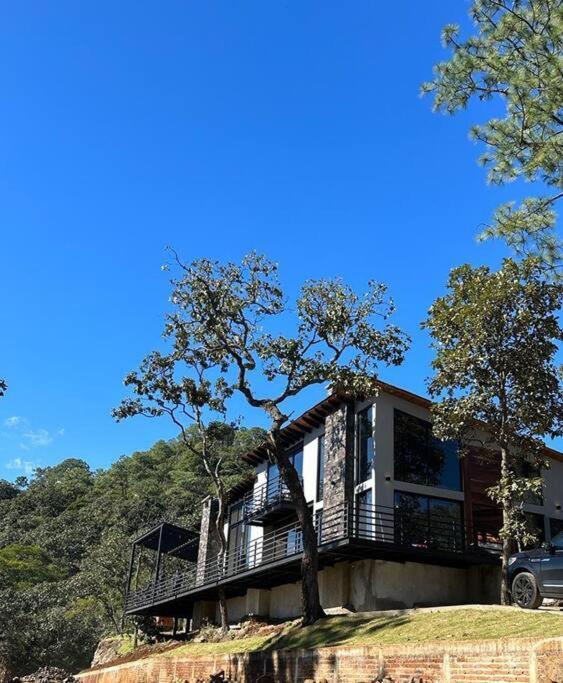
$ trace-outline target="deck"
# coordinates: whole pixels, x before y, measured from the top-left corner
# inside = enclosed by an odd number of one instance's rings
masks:
[[[349,505],[339,505],[325,511],[316,521],[320,568],[331,565],[338,561],[371,558],[403,562],[412,561],[445,566],[462,567],[477,564],[498,564],[498,554],[493,550],[483,547],[479,533],[470,532],[455,518],[438,515],[431,516],[399,513],[398,509],[373,506],[352,509]],[[202,566],[194,563],[189,570],[159,577],[157,581],[141,590],[126,592],[125,609],[127,614],[157,614],[161,616],[181,616],[189,613],[195,600],[217,600],[219,588],[223,588],[228,597],[243,595],[248,588],[267,588],[299,580],[302,551],[302,537],[299,523],[292,522],[241,547],[230,550],[221,562],[214,558]]]

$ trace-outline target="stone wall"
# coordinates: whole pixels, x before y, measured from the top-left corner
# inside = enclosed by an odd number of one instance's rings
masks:
[[[203,583],[205,579],[205,573],[206,563],[212,558],[216,557],[220,551],[220,541],[215,527],[215,523],[218,507],[218,502],[215,498],[208,497],[203,501],[197,564],[197,579],[198,583]]]
[[[356,683],[373,681],[386,677],[395,683],[505,683],[550,683],[563,681],[563,638],[539,641],[527,639],[460,643],[434,643],[385,647],[342,647],[286,652],[281,651],[248,653],[243,655],[213,655],[201,657],[161,656],[79,674],[82,683],[194,683],[208,681],[211,674],[223,671],[226,679],[243,683],[274,681],[278,683],[303,683],[307,681],[330,681],[334,683]]]
[[[333,518],[329,519],[331,509],[347,502],[353,505],[354,495],[354,428],[355,420],[354,407],[352,403],[343,403],[332,413],[326,417],[325,426],[325,463],[323,487],[323,499],[324,509],[327,513],[323,522],[323,541],[328,542],[332,536],[339,538],[346,531],[344,510],[341,506],[338,510],[337,519]]]

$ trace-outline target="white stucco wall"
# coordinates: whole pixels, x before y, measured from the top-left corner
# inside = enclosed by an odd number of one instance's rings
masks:
[[[410,608],[415,606],[494,602],[497,598],[499,581],[497,567],[480,567],[456,568],[410,562],[404,563],[367,559],[354,562],[343,561],[319,571],[320,598],[324,608],[344,607],[356,611],[363,611]],[[266,616],[275,619],[292,619],[301,615],[300,581],[278,586],[271,589],[249,589],[245,595],[228,599],[229,621],[236,623],[249,614]],[[199,603],[193,614],[210,616],[209,603]],[[218,608],[215,609],[215,621],[219,620]]]

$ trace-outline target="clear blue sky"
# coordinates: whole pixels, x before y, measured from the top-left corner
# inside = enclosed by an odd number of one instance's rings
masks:
[[[370,278],[387,282],[399,308],[396,319],[415,339],[404,367],[382,373],[383,378],[423,393],[431,354],[419,324],[432,300],[442,292],[449,269],[463,262],[496,264],[503,251],[501,245],[477,245],[473,237],[498,203],[518,195],[519,187],[489,188],[476,161],[479,150],[468,138],[468,125],[487,117],[481,106],[452,119],[431,113],[431,100],[418,98],[419,83],[430,77],[432,65],[446,56],[438,38],[442,25],[455,20],[467,24],[465,0],[414,2],[183,2],[23,2],[5,3],[0,28],[0,159],[1,301],[0,374],[9,381],[9,393],[0,402],[0,477],[13,478],[35,464],[48,465],[67,457],[81,457],[97,468],[175,433],[167,423],[138,419],[115,425],[109,413],[123,395],[122,376],[158,343],[168,294],[167,276],[160,271],[166,244],[174,245],[186,260],[201,256],[237,259],[254,248],[279,261],[283,281],[292,294],[307,277],[341,275],[359,288]],[[293,406],[298,411],[323,393],[321,388]],[[259,422],[259,415],[245,412],[248,424]]]

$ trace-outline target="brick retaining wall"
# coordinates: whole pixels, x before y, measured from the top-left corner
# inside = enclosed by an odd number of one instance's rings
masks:
[[[196,657],[176,656],[158,656],[79,674],[82,683],[188,683],[208,682],[211,674],[223,670],[227,679],[243,683],[254,683],[260,679],[284,683],[302,683],[306,681],[326,681],[330,683],[368,683],[386,675],[395,683],[518,683],[563,683],[563,638],[540,640],[487,641],[459,643],[431,643],[422,645],[383,647],[346,647],[322,648],[315,650],[260,652],[235,655],[213,655]]]

